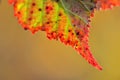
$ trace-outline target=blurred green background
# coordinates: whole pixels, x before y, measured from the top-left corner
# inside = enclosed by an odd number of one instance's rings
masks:
[[[0,3],[0,80],[120,80],[120,7],[118,8],[114,8],[111,10],[103,11],[99,12],[99,11],[95,12],[95,16],[96,17],[92,18],[90,37],[90,41],[89,41],[93,54],[98,61],[103,67],[103,68],[102,72],[96,69],[87,63],[82,57],[78,55],[76,51],[70,47],[63,44],[57,41],[53,40],[51,41],[47,39],[45,33],[40,31],[38,32],[34,35],[29,31],[24,31],[23,29],[18,23],[16,19],[13,14],[13,7],[7,3],[7,0],[2,0]]]

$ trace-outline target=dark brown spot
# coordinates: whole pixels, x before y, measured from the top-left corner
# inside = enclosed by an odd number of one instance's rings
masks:
[[[19,11],[16,13],[21,14],[21,12]]]
[[[33,20],[31,19],[33,18],[28,18],[29,21]]]
[[[32,6],[35,6],[37,4],[33,3],[32,2]]]
[[[71,30],[68,30],[68,32],[71,32]]]
[[[50,22],[46,22],[46,24],[50,24]]]
[[[62,16],[61,12],[60,14],[59,12],[59,16]]]
[[[42,11],[41,7],[40,9],[39,7],[38,11]]]
[[[72,34],[73,35],[74,35],[73,31]]]
[[[28,28],[26,27],[24,27],[24,30],[28,30]]]
[[[33,11],[30,11],[31,14],[33,14]]]
[[[76,35],[79,35],[79,32],[77,32]]]

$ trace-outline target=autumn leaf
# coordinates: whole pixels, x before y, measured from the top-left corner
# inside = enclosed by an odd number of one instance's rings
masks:
[[[14,9],[14,14],[18,20],[18,21],[22,26],[25,30],[29,30],[33,33],[34,33],[40,30],[41,31],[45,31],[47,35],[48,38],[51,39],[59,40],[60,41],[66,45],[70,45],[71,46],[85,59],[92,65],[97,68],[97,69],[102,70],[102,68],[95,59],[92,55],[92,53],[88,44],[89,31],[91,18],[92,17],[94,16],[94,10],[103,10],[110,9],[114,6],[119,6],[120,4],[120,0],[8,0],[11,5],[13,5]]]

